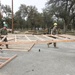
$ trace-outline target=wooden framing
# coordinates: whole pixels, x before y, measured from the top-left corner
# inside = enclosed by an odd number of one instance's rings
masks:
[[[46,43],[44,44],[51,42],[75,42],[75,36],[63,34],[61,35],[31,35],[21,34],[17,34],[15,35],[10,35],[12,36],[8,35],[8,39],[10,38],[13,40],[9,41],[9,39],[8,42],[6,42],[0,41],[0,44],[4,44],[15,45],[16,43],[16,46],[21,44],[24,45],[31,44],[30,48],[29,45],[27,50],[20,50],[22,51],[30,51],[35,44],[42,44]],[[18,51],[19,51],[19,50],[15,50]],[[14,38],[16,39],[13,39]],[[21,47],[22,47],[22,46],[21,45]],[[9,49],[8,48],[8,50],[9,50]]]
[[[47,43],[47,42],[75,42],[75,36],[71,36],[71,35],[40,35],[41,37],[39,37],[39,35],[30,35],[30,36],[29,35],[24,35],[24,36],[26,40],[21,41],[23,40],[17,39],[17,35],[14,35],[15,40],[12,41],[4,42],[3,41],[0,41],[0,44],[32,44],[32,43],[35,43],[35,44],[40,44],[40,43]],[[30,36],[32,36],[33,38],[36,38],[36,40],[32,40],[30,39]],[[21,35],[18,35],[19,36],[21,37]],[[8,38],[10,37],[8,36]],[[43,39],[42,37],[44,37]],[[45,40],[44,38],[46,38]],[[55,38],[54,38],[55,37]],[[11,38],[12,39],[12,38]],[[46,40],[47,39],[47,40]]]
[[[57,36],[52,36],[55,37],[56,37],[56,39],[49,36],[49,38],[47,35],[46,39],[47,38],[49,39],[47,40],[30,40],[32,41],[28,40],[20,41],[20,40],[15,42],[15,41],[2,42],[0,42],[0,44],[12,44],[10,45],[15,44],[17,45],[18,44],[32,44],[33,43],[38,44],[42,43],[55,42],[75,42],[75,38],[71,39],[72,38],[61,38]],[[51,38],[52,38],[52,39],[51,40]]]
[[[4,57],[0,56],[0,60],[5,60],[2,62],[0,62],[0,69],[12,60],[18,55],[15,55],[11,57]]]
[[[29,52],[34,47],[35,44],[45,44],[50,42],[52,43],[52,42],[75,42],[75,36],[71,36],[71,35],[65,35],[64,33],[63,35],[25,35],[23,34],[23,36],[22,35],[18,35],[16,34],[16,35],[8,36],[8,38],[9,39],[8,42],[3,42],[3,41],[5,37],[7,37],[7,36],[4,36],[4,38],[2,40],[0,40],[0,44],[9,44],[9,45],[15,45],[16,44],[16,46],[20,44],[27,45],[28,44],[28,50],[26,50],[27,51]],[[3,57],[3,56],[0,56],[0,70],[2,67],[5,66],[6,64],[9,63],[11,60],[13,60],[17,55],[14,55],[12,57]],[[17,49],[13,51],[25,51],[25,50],[18,50]],[[21,36],[23,37],[23,39],[21,38],[21,39],[18,39],[18,36],[21,37]],[[31,44],[31,46],[29,47],[29,44]],[[11,38],[10,40],[9,38]],[[31,37],[33,37],[31,38]],[[32,39],[32,38],[34,38]],[[13,37],[12,37],[13,36]],[[24,37],[23,36],[24,36]],[[24,38],[25,38],[25,39]],[[34,39],[34,40],[33,40]],[[25,47],[25,46],[24,46]],[[9,50],[9,49],[8,50]]]

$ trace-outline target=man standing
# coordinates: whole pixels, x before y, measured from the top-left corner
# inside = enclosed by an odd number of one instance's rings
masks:
[[[51,31],[51,35],[56,35],[57,33],[57,23],[54,23],[54,26],[52,30]],[[56,48],[56,42],[54,42],[53,44],[55,48]],[[46,44],[48,45],[48,48],[50,44],[52,44],[52,43],[50,43]],[[56,39],[56,37],[53,38]]]
[[[7,42],[7,34],[9,33],[7,32],[7,26],[5,26],[0,30],[1,39],[3,39],[4,42]],[[6,48],[8,48],[8,44],[6,44]],[[3,38],[4,38],[4,39]]]

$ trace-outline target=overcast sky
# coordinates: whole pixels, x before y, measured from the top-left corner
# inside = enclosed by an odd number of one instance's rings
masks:
[[[42,13],[42,9],[45,7],[45,3],[48,1],[46,0],[13,0],[14,7],[14,11],[15,13],[18,9],[20,5],[20,4],[24,4],[29,5],[36,6],[36,7],[40,13],[41,11]],[[12,2],[11,4],[12,0],[0,0],[1,2],[1,4],[6,5],[10,5],[10,8],[11,6]]]

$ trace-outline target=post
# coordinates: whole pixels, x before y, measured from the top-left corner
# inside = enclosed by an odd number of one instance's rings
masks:
[[[1,13],[1,0],[0,1],[0,15]]]
[[[13,13],[13,0],[12,1],[12,34],[14,32],[14,28],[13,19],[14,18]]]
[[[0,1],[0,19],[2,15],[1,6],[1,0]]]

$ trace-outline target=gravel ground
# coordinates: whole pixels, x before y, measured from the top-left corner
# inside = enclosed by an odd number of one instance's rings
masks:
[[[10,62],[4,66],[4,67],[0,69],[0,75],[75,75],[75,43],[69,42],[71,43],[57,43],[58,48],[54,48],[52,44],[49,49],[46,44],[43,44],[35,45],[30,52],[19,52],[9,51],[5,51],[2,53],[0,53],[0,56],[11,56],[15,54],[18,54],[18,56]],[[39,51],[40,48],[40,53]]]

